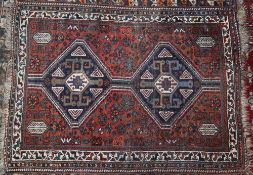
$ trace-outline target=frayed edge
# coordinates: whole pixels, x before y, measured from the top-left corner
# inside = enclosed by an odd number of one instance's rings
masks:
[[[8,109],[10,96],[11,82],[11,77],[10,75],[4,84],[0,86],[1,92],[2,93],[4,93],[3,107],[0,110],[0,120],[1,124],[0,129],[0,174],[4,174],[4,173],[6,169],[5,162],[4,157],[5,159],[5,146],[6,140],[5,133],[6,135],[7,124],[9,113],[9,107]],[[11,64],[9,64],[8,67],[7,72],[6,72],[8,75],[11,74],[12,70],[11,69]]]
[[[245,146],[245,160],[246,164],[245,171],[246,174],[251,175],[253,174],[251,168],[253,168],[253,163],[252,159],[253,153],[252,147],[253,149],[253,145],[251,141],[252,137],[253,137],[251,131],[252,124],[249,117],[249,113],[246,108],[249,105],[247,96],[246,79],[247,75],[247,71],[242,71],[241,74],[241,107],[242,121]],[[240,57],[240,65],[242,70],[248,70],[248,67],[246,67],[247,57],[248,59],[249,47],[249,34],[247,29],[246,20],[246,12],[243,4],[245,0],[238,0],[237,3],[237,18],[239,25],[240,44],[241,48]]]
[[[13,28],[14,10],[15,5],[14,2],[8,1],[10,2],[4,2],[3,0],[3,7],[8,9],[7,12],[5,19],[2,19],[1,27],[5,28],[6,32],[6,34],[4,40],[6,51],[10,53],[6,55],[6,62],[1,65],[1,67],[5,68],[6,72],[5,73],[5,80],[1,86],[0,84],[0,94],[3,94],[2,106],[1,104],[0,108],[0,158],[0,175],[5,173],[7,168],[5,160],[6,154],[6,146],[5,148],[6,140],[6,134],[7,126],[9,115],[9,102],[10,98],[11,86],[12,74],[12,67],[13,63],[12,61],[13,41],[12,36],[13,32]]]
[[[247,73],[245,72],[242,73],[241,86],[243,87],[241,93],[241,103],[242,111],[241,109],[242,117],[242,122],[244,130],[243,129],[244,135],[244,140],[246,149],[244,150],[245,152],[245,163],[246,161],[245,173],[249,174],[249,175],[253,174],[251,168],[253,168],[252,155],[253,157],[253,150],[252,152],[253,145],[251,141],[252,136],[251,129],[252,125],[250,120],[248,116],[249,116],[249,114],[246,108],[249,104],[248,103],[247,92],[245,87],[246,83],[246,80],[243,78],[247,75],[244,76],[244,73]]]
[[[244,0],[238,0],[237,3],[237,19],[239,24],[239,28],[241,51],[242,54],[246,54],[246,57],[242,57],[244,60],[247,59],[249,50],[249,36],[246,24],[246,12],[243,4]]]

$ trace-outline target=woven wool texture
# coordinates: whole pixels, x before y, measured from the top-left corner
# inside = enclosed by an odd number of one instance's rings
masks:
[[[34,1],[28,0],[2,1],[0,28],[0,79],[0,105],[1,109],[0,120],[0,174],[212,174],[253,174],[252,163],[253,75],[253,2],[249,0],[118,0],[105,0],[101,1],[91,0],[40,0]]]

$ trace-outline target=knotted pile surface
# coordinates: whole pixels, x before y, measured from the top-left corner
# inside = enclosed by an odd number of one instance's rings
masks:
[[[3,93],[5,97],[2,109],[2,152],[0,160],[2,174],[52,174],[95,174],[99,173],[110,174],[219,174],[250,174],[252,170],[251,130],[253,111],[253,92],[252,52],[252,4],[251,0],[240,1],[228,0],[104,0],[57,1],[47,0],[31,1],[27,0],[21,0],[14,2],[3,2],[3,9],[8,8],[6,14],[11,17],[5,20],[7,50],[9,50]]]

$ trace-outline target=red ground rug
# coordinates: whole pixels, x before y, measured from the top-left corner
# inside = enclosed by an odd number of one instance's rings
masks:
[[[110,174],[224,174],[251,174],[252,142],[253,90],[252,41],[252,1],[237,2],[233,0],[114,0],[61,1],[41,0],[37,1],[19,0],[20,1],[3,3],[9,10],[10,19],[6,20],[6,28],[9,32],[5,40],[9,42],[10,53],[4,92],[6,97],[3,107],[2,138],[2,152],[0,160],[0,171],[4,174],[95,174],[99,173]]]

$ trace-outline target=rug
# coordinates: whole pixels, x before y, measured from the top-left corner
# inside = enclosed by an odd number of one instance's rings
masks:
[[[0,126],[2,135],[0,161],[0,172],[8,174],[122,174],[252,174],[252,151],[253,81],[252,25],[253,13],[251,0],[238,1],[232,0],[80,0],[37,0],[2,1],[3,35],[3,72],[1,118],[3,122]]]

